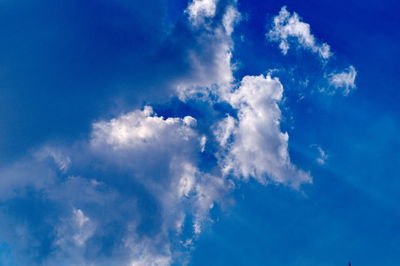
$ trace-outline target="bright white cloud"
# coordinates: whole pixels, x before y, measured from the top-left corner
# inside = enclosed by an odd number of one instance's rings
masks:
[[[93,125],[93,131],[91,143],[94,146],[105,144],[116,150],[135,148],[143,146],[166,144],[174,145],[181,141],[187,141],[196,134],[192,128],[196,125],[196,121],[193,117],[187,116],[183,118],[169,118],[165,119],[154,114],[153,109],[149,106],[145,106],[143,110],[137,110],[114,119],[107,121],[98,122]]]
[[[222,146],[226,149],[226,154],[222,155],[222,162],[225,173],[233,172],[233,174],[239,177],[247,178],[252,177],[262,183],[270,182],[287,184],[296,188],[303,183],[311,182],[311,178],[309,174],[296,168],[291,162],[288,150],[288,134],[281,132],[280,128],[281,112],[278,104],[282,98],[283,86],[277,78],[271,78],[269,75],[265,76],[261,75],[259,76],[246,76],[242,80],[239,88],[230,95],[229,102],[232,106],[238,110],[238,118],[236,122],[231,116],[221,122],[215,131],[217,138]],[[226,141],[232,137],[232,142]]]
[[[308,49],[317,54],[324,59],[328,59],[332,54],[330,50],[330,46],[325,43],[318,43],[315,39],[311,32],[309,24],[301,21],[301,20],[297,13],[290,14],[284,5],[281,9],[278,15],[274,17],[273,22],[273,26],[271,30],[266,35],[268,39],[272,41],[279,42],[279,46],[283,54],[287,54],[288,50],[290,49],[291,45]]]
[[[355,81],[357,73],[356,69],[351,65],[345,70],[343,72],[332,74],[329,77],[329,81],[331,85],[337,89],[342,89],[342,95],[347,96],[350,92],[356,88]]]
[[[108,121],[97,122],[93,126],[93,132],[90,144],[95,153],[106,158],[107,162],[113,161],[121,167],[129,169],[134,174],[134,178],[150,191],[160,205],[162,222],[158,238],[165,239],[164,249],[168,250],[170,243],[167,236],[172,229],[178,233],[182,230],[184,217],[191,214],[194,218],[192,225],[194,236],[200,233],[204,222],[208,220],[208,212],[213,207],[215,202],[220,201],[223,196],[232,186],[224,178],[201,172],[197,166],[197,157],[204,149],[206,138],[196,132],[196,120],[189,116],[182,118],[165,118],[157,116],[149,106],[141,110],[137,110]],[[144,251],[133,259],[140,266],[143,260],[150,265],[149,258],[160,258],[152,255],[152,251]],[[162,261],[170,261],[165,259],[166,254],[173,251],[167,251],[162,256]],[[138,245],[133,245],[132,249],[138,249]],[[158,265],[156,260],[153,265]]]
[[[189,5],[187,8],[186,12],[188,13],[190,21],[195,25],[197,25],[203,23],[206,18],[211,18],[215,17],[218,0],[193,0]]]

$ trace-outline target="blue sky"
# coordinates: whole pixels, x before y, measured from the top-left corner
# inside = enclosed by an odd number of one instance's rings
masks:
[[[0,265],[348,265],[397,265],[400,261],[399,164],[399,72],[400,22],[397,11],[400,6],[396,1],[311,1],[157,0],[147,3],[126,0],[104,1],[5,1],[0,2],[0,216]]]

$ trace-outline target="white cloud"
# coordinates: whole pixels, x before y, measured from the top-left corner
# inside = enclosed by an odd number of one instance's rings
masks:
[[[234,27],[236,23],[238,23],[241,18],[241,16],[237,9],[232,6],[228,6],[226,9],[225,13],[222,20],[222,24],[224,28],[227,35],[230,36],[231,36],[234,30]]]
[[[216,139],[222,147],[225,147],[233,134],[235,129],[236,129],[237,123],[236,119],[228,115],[227,117],[218,123],[217,124],[215,129],[214,130],[214,134]]]
[[[53,244],[55,251],[44,265],[59,265],[66,261],[76,265],[116,265],[168,265],[180,259],[172,249],[174,238],[179,238],[183,228],[191,228],[193,238],[197,237],[205,223],[209,222],[208,213],[216,202],[220,202],[232,185],[223,177],[203,172],[198,167],[199,156],[204,148],[206,137],[196,132],[196,120],[189,116],[181,118],[164,118],[155,114],[151,107],[146,106],[143,110],[138,110],[107,120],[94,123],[91,137],[88,142],[81,142],[69,147],[47,148],[54,154],[59,154],[60,158],[71,158],[72,169],[99,171],[96,179],[72,176],[62,177],[69,174],[69,167],[60,176],[50,170],[53,163],[41,156],[34,156],[25,162],[26,166],[17,165],[9,170],[5,177],[17,176],[19,179],[12,178],[3,188],[10,192],[2,194],[2,198],[6,200],[15,197],[14,191],[29,186],[41,191],[50,202],[56,203],[60,211],[72,209],[72,213],[52,223],[56,237]],[[99,237],[109,237],[108,225],[116,222],[123,235],[114,240],[119,249],[114,258],[100,256],[93,258],[85,257],[88,252],[100,249]],[[155,207],[149,210],[143,210],[140,203],[143,197]],[[152,226],[143,233],[141,227],[148,227],[148,223]],[[186,221],[187,216],[193,217],[191,222]],[[92,237],[97,237],[94,243]]]
[[[36,153],[36,157],[40,160],[43,160],[47,158],[51,158],[57,164],[58,168],[62,171],[66,171],[69,167],[71,163],[71,159],[58,150],[48,146],[47,146],[45,147],[44,147]]]
[[[197,25],[203,23],[206,18],[212,18],[215,16],[216,12],[217,4],[218,0],[193,0],[189,5],[186,10],[189,16],[190,21],[195,25]]]
[[[343,95],[346,96],[353,90],[356,88],[355,81],[357,73],[356,69],[351,65],[346,69],[346,70],[340,73],[331,74],[329,77],[329,81],[332,86],[338,89],[339,88],[343,89],[342,92]]]
[[[130,266],[166,266],[171,265],[172,261],[171,257],[170,256],[145,255],[133,260],[130,264]]]
[[[327,43],[319,43],[311,32],[310,24],[303,22],[296,12],[290,13],[284,5],[281,9],[278,15],[273,18],[273,23],[272,27],[266,35],[267,39],[274,42],[278,42],[282,53],[286,55],[289,49],[293,46],[297,48],[307,49],[316,54],[325,61],[331,58],[332,54],[330,47]],[[346,97],[350,92],[356,88],[355,81],[357,73],[354,67],[350,66],[342,72],[326,74],[331,71],[326,69],[324,64],[324,68],[320,70],[322,74],[320,79],[323,86],[319,90],[321,93],[334,94],[339,91]],[[328,83],[328,87],[324,86]],[[307,72],[306,75],[310,75]]]
[[[234,6],[228,5],[225,9],[221,18],[214,19],[212,25],[206,23],[202,20],[196,21],[196,44],[202,49],[191,49],[188,53],[192,71],[188,76],[178,80],[175,85],[177,93],[180,99],[184,101],[194,97],[203,98],[203,100],[209,100],[209,94],[218,94],[229,89],[234,79],[233,73],[234,67],[231,63],[232,58],[233,44],[231,36],[234,30],[234,26],[240,19],[240,14]],[[197,2],[196,0],[192,4]]]
[[[224,36],[221,36],[220,42],[213,43],[209,43],[201,53],[194,51],[189,51],[189,57],[192,69],[192,75],[179,80],[175,85],[177,94],[181,100],[185,101],[188,99],[196,97],[205,100],[209,100],[209,95],[229,86],[234,80],[231,65],[231,61],[232,55],[230,41],[226,40]],[[200,40],[203,42],[207,42],[210,36],[204,36],[204,40]]]
[[[204,172],[198,168],[201,153],[205,151],[207,136],[198,133],[196,129],[196,119],[190,116],[166,118],[157,115],[149,105],[142,110],[137,110],[118,116],[113,119],[94,122],[89,141],[76,143],[68,147],[43,149],[38,156],[27,162],[27,167],[42,162],[44,172],[48,171],[47,158],[51,158],[66,176],[71,168],[85,172],[89,169],[98,173],[95,177],[73,176],[59,178],[55,172],[46,179],[34,181],[29,178],[37,173],[30,172],[6,188],[12,192],[16,187],[37,183],[36,187],[44,192],[49,200],[58,204],[65,209],[74,209],[72,216],[63,217],[59,223],[53,224],[57,237],[56,245],[59,250],[48,260],[48,265],[58,265],[66,261],[76,265],[88,265],[92,263],[99,265],[168,265],[179,260],[172,249],[174,238],[178,238],[184,228],[190,227],[193,235],[188,237],[184,243],[192,243],[201,231],[205,223],[210,222],[208,213],[216,202],[223,204],[222,199],[234,185],[223,176]],[[194,48],[188,53],[192,68],[192,73],[181,78],[176,86],[178,94],[186,96],[192,92],[212,90],[215,94],[222,87],[229,87],[233,79],[231,60],[233,46],[231,35],[240,15],[234,7],[229,6],[216,24],[208,24],[205,19],[212,19],[215,15],[217,1],[192,1],[187,10],[191,22],[196,24],[196,42],[199,48]],[[92,237],[108,237],[107,226],[111,223],[116,223],[124,234],[115,240],[119,248],[118,252],[113,259],[102,257],[95,258],[85,258],[85,253],[99,249],[99,243],[93,243]],[[154,205],[154,210],[145,211],[140,208],[141,197],[144,197]],[[141,189],[126,190],[117,184],[124,184],[128,189],[133,184]],[[141,232],[143,226],[150,227],[149,232]],[[10,175],[14,175],[18,167],[10,169]],[[5,197],[13,197],[11,193]]]
[[[65,261],[65,258],[68,258],[69,263],[76,265],[90,265],[84,257],[84,253],[88,248],[88,241],[96,233],[96,226],[90,218],[80,209],[73,208],[69,217],[62,218],[55,226],[56,239],[55,239],[52,247],[54,251],[51,258],[46,258],[44,265],[58,265]]]
[[[92,235],[94,230],[94,226],[91,223],[90,219],[86,216],[82,210],[78,209],[73,209],[73,218],[72,218],[76,232],[74,233],[72,237],[76,245],[80,246],[84,245],[88,238]]]
[[[204,135],[203,135],[200,140],[200,149],[202,153],[205,151],[205,147],[207,142],[207,137]]]
[[[247,179],[251,176],[263,184],[268,182],[288,184],[296,188],[303,183],[311,182],[310,174],[298,169],[291,163],[288,150],[288,134],[281,132],[280,128],[281,112],[278,104],[282,98],[283,86],[277,78],[271,78],[269,75],[265,76],[261,75],[259,76],[246,76],[242,80],[239,88],[230,95],[229,102],[232,106],[238,110],[238,118],[236,122],[231,116],[221,122],[215,131],[216,136],[220,143],[226,150],[225,154],[222,154],[222,162],[225,173],[233,172],[234,175]],[[230,142],[226,141],[230,138],[234,139]]]
[[[112,160],[121,168],[129,169],[132,173],[134,178],[144,186],[155,198],[160,205],[162,221],[157,238],[165,239],[163,249],[168,250],[169,243],[168,235],[172,230],[179,234],[182,229],[184,217],[191,214],[194,218],[192,225],[194,237],[199,234],[204,223],[208,221],[208,212],[213,207],[215,202],[220,201],[227,191],[231,189],[231,185],[223,177],[219,177],[200,171],[197,166],[198,156],[204,149],[206,138],[196,132],[196,120],[189,116],[182,118],[165,118],[157,116],[149,106],[141,110],[137,110],[110,120],[98,122],[93,125],[93,131],[90,146],[96,154],[105,158],[109,164]],[[155,251],[143,251],[133,259],[139,265],[144,261],[149,265],[158,265],[156,261],[159,257],[151,255]],[[165,254],[173,251],[163,252],[161,261],[165,261]],[[138,244],[132,246],[133,249],[138,249]],[[149,258],[154,258],[154,262],[149,262]],[[150,245],[156,245],[149,239]]]
[[[330,50],[330,46],[325,43],[318,43],[315,38],[311,33],[310,26],[308,23],[302,22],[298,14],[294,12],[293,14],[287,11],[285,6],[281,8],[281,9],[278,15],[274,17],[273,22],[273,26],[271,30],[266,35],[269,40],[279,42],[279,46],[283,54],[287,54],[287,53],[293,43],[296,46],[308,49],[317,54],[324,59],[328,59],[332,54]]]
[[[316,157],[316,162],[321,165],[324,165],[326,162],[329,156],[321,147],[315,144],[311,145],[311,147],[313,147],[317,150],[318,154],[317,159]]]
[[[154,114],[152,107],[146,105],[142,111],[137,110],[113,119],[109,121],[105,121],[94,123],[91,141],[92,146],[97,146],[105,144],[116,150],[135,148],[139,148],[143,146],[157,145],[164,144],[168,146],[176,144],[181,141],[187,141],[196,135],[193,129],[197,122],[193,117],[187,116],[183,118],[169,118],[165,119]]]
[[[196,32],[195,47],[188,52],[192,68],[192,72],[176,81],[177,94],[183,99],[196,99],[196,93],[203,93],[206,101],[229,103],[237,112],[220,121],[205,121],[207,129],[200,132],[196,118],[190,116],[178,117],[164,117],[157,115],[150,106],[128,112],[109,120],[103,120],[93,123],[89,140],[78,141],[69,147],[42,148],[38,155],[17,164],[0,173],[9,181],[0,180],[0,200],[14,197],[21,187],[32,187],[45,195],[46,199],[60,207],[63,216],[51,224],[57,236],[55,255],[47,261],[47,265],[61,265],[67,262],[72,265],[168,265],[179,262],[180,251],[176,254],[174,248],[181,242],[184,248],[190,248],[210,218],[209,213],[216,203],[222,205],[226,202],[225,197],[240,179],[254,178],[260,182],[283,184],[298,188],[301,184],[311,182],[311,176],[293,164],[289,155],[288,134],[280,129],[282,116],[279,104],[282,99],[283,87],[279,80],[270,76],[246,76],[242,80],[239,87],[235,89],[234,66],[231,61],[233,48],[232,33],[241,16],[234,6],[226,6],[221,17],[217,15],[217,1],[193,0],[187,9],[190,21],[197,26],[190,29]],[[297,38],[317,51],[322,57],[330,55],[329,47],[318,46],[305,23],[299,21],[296,13],[287,20],[296,18],[303,35]],[[215,148],[215,140],[218,144],[216,155],[217,161],[212,169],[200,169],[204,154]],[[111,238],[115,243],[109,258],[100,254],[102,238]],[[61,171],[53,171],[46,163],[46,158],[51,158]],[[110,229],[114,224],[118,228],[118,236]],[[192,232],[183,239],[182,232]],[[205,19],[214,19],[211,24]],[[286,39],[282,46],[289,45]]]

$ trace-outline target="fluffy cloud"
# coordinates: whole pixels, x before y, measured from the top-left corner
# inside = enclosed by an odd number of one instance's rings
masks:
[[[204,83],[198,80],[192,80],[192,85],[184,84],[179,87],[183,100],[194,97],[200,92],[204,92],[204,88],[212,89],[204,93],[214,93],[222,100],[227,102],[238,110],[238,121],[230,116],[220,122],[218,126],[214,126],[216,138],[224,149],[226,154],[218,153],[218,157],[223,155],[222,170],[225,174],[232,172],[237,176],[242,176],[246,178],[253,177],[264,184],[268,180],[278,183],[285,183],[296,187],[305,182],[310,182],[311,178],[308,174],[296,169],[291,163],[288,152],[288,134],[280,132],[279,124],[281,115],[278,103],[282,97],[283,88],[279,81],[268,76],[265,78],[248,76],[243,78],[241,87],[232,93],[233,72],[234,67],[231,62],[231,56],[233,48],[231,37],[235,23],[240,19],[240,13],[232,6],[228,6],[225,10],[221,21],[213,28],[206,24],[205,29],[209,36],[213,36],[212,44],[216,42],[216,46],[212,45],[215,58],[214,69],[207,64],[203,64],[197,60],[193,60],[197,68],[196,73],[206,73],[208,77]],[[233,143],[229,143],[228,139],[234,139]],[[261,111],[265,115],[258,116]],[[208,71],[200,70],[206,67]],[[210,69],[214,70],[211,74]]]
[[[58,206],[53,220],[42,216],[37,219],[45,228],[46,241],[24,226],[20,234],[32,242],[39,243],[38,247],[31,245],[24,258],[19,261],[24,264],[35,262],[45,265],[71,264],[76,265],[167,265],[184,260],[184,252],[175,252],[173,248],[189,249],[205,223],[209,222],[208,212],[217,203],[223,204],[222,199],[233,187],[233,183],[219,173],[218,169],[209,172],[199,169],[200,153],[205,152],[207,137],[196,130],[196,119],[190,116],[165,118],[156,114],[150,106],[146,106],[141,110],[135,110],[112,119],[94,122],[89,140],[78,141],[68,146],[46,146],[15,165],[1,170],[1,189],[5,190],[0,199],[11,203],[19,197],[30,199],[30,193],[38,194],[44,206]],[[207,90],[228,85],[233,81],[231,62],[232,42],[230,36],[240,15],[233,6],[226,7],[220,21],[213,26],[207,24],[204,18],[212,18],[216,11],[216,1],[194,1],[188,6],[189,18],[192,25],[197,47],[192,50],[188,49],[188,56],[193,72],[180,78],[176,86],[178,94],[186,96],[191,89]],[[13,247],[29,247],[29,242],[13,238],[13,230],[1,233]],[[4,223],[9,223],[2,228],[9,228],[18,214],[0,214]],[[49,249],[38,256],[37,251],[43,249],[43,244]],[[29,223],[32,228],[36,225]]]
[[[143,110],[137,110],[108,121],[94,123],[91,141],[92,147],[104,146],[111,147],[114,151],[123,150],[140,150],[144,147],[149,148],[160,148],[167,149],[177,144],[182,141],[190,141],[196,134],[193,128],[196,124],[196,119],[190,116],[182,118],[169,118],[165,119],[154,114],[152,107],[146,105]],[[159,146],[161,143],[168,147]]]
[[[164,118],[155,115],[151,107],[146,106],[143,111],[138,110],[109,121],[98,122],[93,125],[93,132],[90,144],[95,153],[105,157],[108,162],[114,160],[116,164],[121,164],[125,167],[132,169],[135,178],[151,190],[166,204],[170,204],[172,209],[179,201],[189,198],[199,213],[195,214],[204,213],[212,206],[212,202],[218,198],[217,193],[211,192],[216,188],[225,185],[223,179],[202,172],[196,167],[199,154],[204,151],[205,136],[198,134],[196,130],[196,119],[189,116],[182,118]],[[203,188],[208,184],[213,184],[208,191]],[[216,196],[207,195],[208,192]],[[171,213],[170,208],[166,214]],[[176,220],[170,224],[176,224]]]
[[[234,46],[232,38],[235,24],[239,21],[240,15],[234,4],[223,5],[217,1],[193,0],[186,10],[189,17],[188,31],[193,35],[194,47],[185,47],[191,70],[174,80],[175,93],[183,101],[190,101],[207,106],[204,116],[186,115],[166,117],[159,115],[148,105],[115,116],[111,119],[101,119],[93,123],[88,138],[78,140],[68,145],[47,145],[16,163],[0,170],[0,201],[5,204],[0,206],[0,229],[0,234],[15,250],[28,255],[20,259],[22,264],[64,265],[157,265],[186,264],[186,255],[206,224],[211,221],[209,213],[213,207],[226,204],[226,197],[238,181],[253,178],[263,184],[283,184],[297,189],[303,184],[312,182],[310,174],[296,167],[290,159],[288,133],[281,131],[283,87],[279,79],[270,75],[244,76],[236,86],[232,56]],[[310,32],[309,25],[301,21],[295,12],[292,16],[284,7],[274,21],[276,26],[270,33],[271,38],[280,42],[284,54],[288,49],[292,39],[326,59],[331,55],[329,46],[317,44]],[[13,212],[6,208],[19,205],[37,204],[40,208],[35,217],[25,218],[25,210]],[[339,87],[350,86],[344,80],[348,77],[339,73],[331,76],[332,84]],[[215,103],[228,105],[232,112],[228,115],[214,108]]]
[[[208,212],[233,187],[232,183],[223,177],[201,171],[198,167],[199,154],[204,150],[204,137],[196,132],[196,119],[189,116],[181,118],[164,118],[155,114],[151,107],[147,106],[142,110],[136,110],[107,121],[100,121],[93,124],[93,129],[89,141],[63,148],[47,147],[39,152],[40,156],[33,156],[24,163],[29,170],[29,174],[19,165],[0,174],[8,180],[2,187],[10,191],[2,195],[2,200],[12,201],[17,197],[29,197],[28,191],[32,188],[43,197],[46,206],[56,205],[60,211],[56,220],[42,222],[51,226],[48,244],[54,252],[43,257],[42,265],[54,265],[66,262],[77,265],[108,265],[118,263],[122,265],[168,265],[174,261],[184,260],[184,255],[178,258],[171,246],[180,245],[182,238],[186,244],[181,249],[191,248],[187,244],[197,237],[205,223],[209,221]],[[25,239],[38,242],[42,241],[29,230],[20,230]],[[101,253],[104,241],[112,241],[110,258]],[[58,161],[53,158],[55,153],[59,155],[54,158],[71,158],[69,168],[60,167]],[[86,173],[89,169],[89,175],[96,173],[94,178],[87,176],[72,176],[71,172]],[[19,180],[7,179],[9,174],[19,176]],[[24,246],[29,244],[16,243],[14,239],[9,242]],[[7,221],[11,217],[2,215],[3,220]],[[34,261],[32,257],[27,257],[25,262]],[[45,160],[48,156],[52,160]]]
[[[319,55],[322,59],[326,59],[330,58],[332,54],[330,50],[330,46],[325,43],[318,43],[315,39],[311,32],[309,24],[301,21],[301,20],[297,13],[290,14],[284,5],[281,9],[278,15],[274,17],[273,22],[273,26],[271,30],[266,35],[268,39],[272,41],[279,42],[279,46],[283,54],[287,54],[288,51],[292,45],[303,48],[307,49]]]
[[[218,0],[193,0],[189,5],[186,11],[188,13],[190,21],[195,25],[202,23],[203,23],[206,18],[211,18],[215,16],[216,12],[217,4]]]
[[[192,228],[194,237],[201,232],[201,228],[207,219],[208,212],[213,206],[230,188],[229,182],[222,177],[218,177],[201,171],[197,166],[197,157],[204,149],[204,136],[200,136],[195,130],[196,121],[193,117],[187,116],[183,118],[164,118],[155,115],[151,107],[146,106],[142,112],[138,110],[109,121],[98,122],[93,125],[93,132],[90,144],[95,153],[105,158],[108,163],[112,161],[121,167],[128,168],[133,174],[133,178],[142,184],[154,197],[160,207],[160,226],[156,239],[163,239],[162,249],[167,250],[161,259],[145,249],[144,253],[136,256],[134,265],[165,265],[159,261],[170,261],[172,252],[169,247],[172,243],[167,239],[170,232],[180,233],[185,225],[186,215],[193,216]],[[152,246],[152,239],[148,239],[147,243]],[[155,258],[153,262],[150,262],[150,258]]]
[[[347,96],[350,92],[356,88],[355,81],[357,73],[356,69],[351,65],[347,69],[342,72],[329,75],[329,81],[332,86],[337,89],[342,89],[342,95]]]
[[[238,110],[238,118],[235,119],[229,116],[218,125],[215,132],[221,146],[225,148],[225,153],[222,153],[222,161],[224,172],[228,173],[232,171],[235,176],[246,178],[252,177],[262,183],[270,182],[287,184],[296,188],[301,184],[311,182],[310,175],[301,170],[297,169],[290,161],[288,149],[288,134],[281,132],[280,128],[281,112],[278,104],[282,98],[283,90],[283,86],[277,78],[271,78],[269,75],[265,76],[262,75],[258,76],[247,76],[242,79],[240,87],[229,96],[229,103]]]
[[[310,25],[302,21],[298,14],[296,12],[290,13],[284,5],[278,15],[273,18],[272,28],[266,33],[267,39],[273,42],[278,42],[282,53],[286,55],[289,49],[293,46],[299,48],[306,49],[317,55],[322,59],[324,63],[335,61],[335,59],[332,55],[330,47],[327,43],[319,43],[311,32]],[[315,76],[314,72],[303,74],[307,76],[305,84],[311,80],[318,80],[318,85],[322,87],[319,92],[330,94],[334,94],[340,91],[343,96],[347,96],[350,92],[356,88],[355,81],[357,73],[355,67],[351,65],[342,71],[332,73],[332,66],[323,63],[322,68],[319,64],[321,75]]]

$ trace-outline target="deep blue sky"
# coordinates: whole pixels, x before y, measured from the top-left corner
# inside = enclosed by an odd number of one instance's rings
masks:
[[[357,82],[358,89],[348,98],[333,97],[329,98],[317,96],[291,107],[295,115],[294,128],[290,141],[293,155],[301,157],[301,164],[312,171],[315,184],[306,188],[306,198],[284,188],[271,186],[266,188],[253,184],[242,187],[238,193],[239,200],[228,216],[224,216],[200,241],[197,249],[194,253],[193,265],[201,265],[207,262],[207,254],[216,259],[215,265],[345,265],[347,261],[352,261],[353,265],[396,265],[400,260],[400,237],[398,228],[400,216],[398,204],[400,184],[398,171],[400,142],[398,138],[400,112],[398,103],[400,99],[399,60],[400,34],[398,30],[400,20],[397,11],[399,4],[394,1],[244,1],[238,4],[249,14],[248,20],[239,27],[253,41],[245,44],[238,49],[249,72],[262,69],[279,59],[273,50],[267,50],[262,34],[268,15],[275,14],[283,4],[300,14],[311,26],[315,34],[331,45],[335,52],[356,66],[358,71]],[[320,144],[332,155],[322,167],[313,162],[307,146],[315,142]],[[300,69],[304,62],[295,62]]]
[[[238,66],[234,73],[237,81],[246,75],[257,75],[280,67],[279,77],[285,89],[281,108],[283,115],[281,127],[289,133],[289,150],[293,164],[311,173],[314,184],[306,184],[299,192],[283,185],[262,185],[253,180],[238,183],[231,195],[235,203],[211,213],[213,220],[200,235],[191,252],[189,265],[348,265],[398,265],[400,261],[400,182],[399,177],[400,89],[400,30],[399,3],[393,0],[375,1],[273,1],[239,0],[237,6],[242,18],[233,36],[234,44],[233,60]],[[182,102],[170,93],[170,81],[189,74],[189,63],[185,53],[189,49],[201,49],[187,26],[186,1],[77,1],[57,1],[3,0],[0,4],[0,168],[4,180],[9,168],[47,144],[70,146],[89,137],[93,122],[114,117],[151,103],[158,114],[175,117],[193,116],[200,121],[199,125],[205,133],[205,124],[232,110],[223,104],[210,111],[204,103]],[[276,44],[267,41],[265,36],[273,16],[277,15],[282,6],[299,14],[303,21],[310,24],[312,33],[318,40],[328,43],[334,53],[334,62],[327,65],[332,70],[342,69],[351,64],[357,69],[356,89],[347,97],[316,92],[322,78],[320,60],[306,53],[282,55]],[[5,224],[24,224],[41,243],[21,247],[9,239],[18,238],[0,229],[0,265],[36,265],[44,261],[40,258],[49,256],[54,235],[51,225],[44,225],[43,220],[57,220],[62,208],[33,191],[20,198],[1,200],[2,214],[11,217]],[[130,184],[140,196],[139,212],[157,212],[157,206],[138,184]],[[82,170],[86,161],[82,160],[73,170],[74,175],[86,175],[88,179],[102,174],[112,176],[115,170]],[[319,145],[329,155],[324,166],[316,162],[317,152],[313,145]],[[150,230],[159,221],[154,217],[142,224],[141,231]],[[215,158],[204,155],[203,168],[213,167]],[[306,78],[310,79],[310,86],[302,86],[299,82]],[[100,252],[106,253],[113,244],[105,245]],[[125,170],[118,168],[118,176],[124,176]],[[117,222],[110,231],[117,232],[119,226]],[[41,246],[31,256],[34,246]],[[299,94],[306,96],[299,101]],[[114,186],[124,188],[122,183]]]

